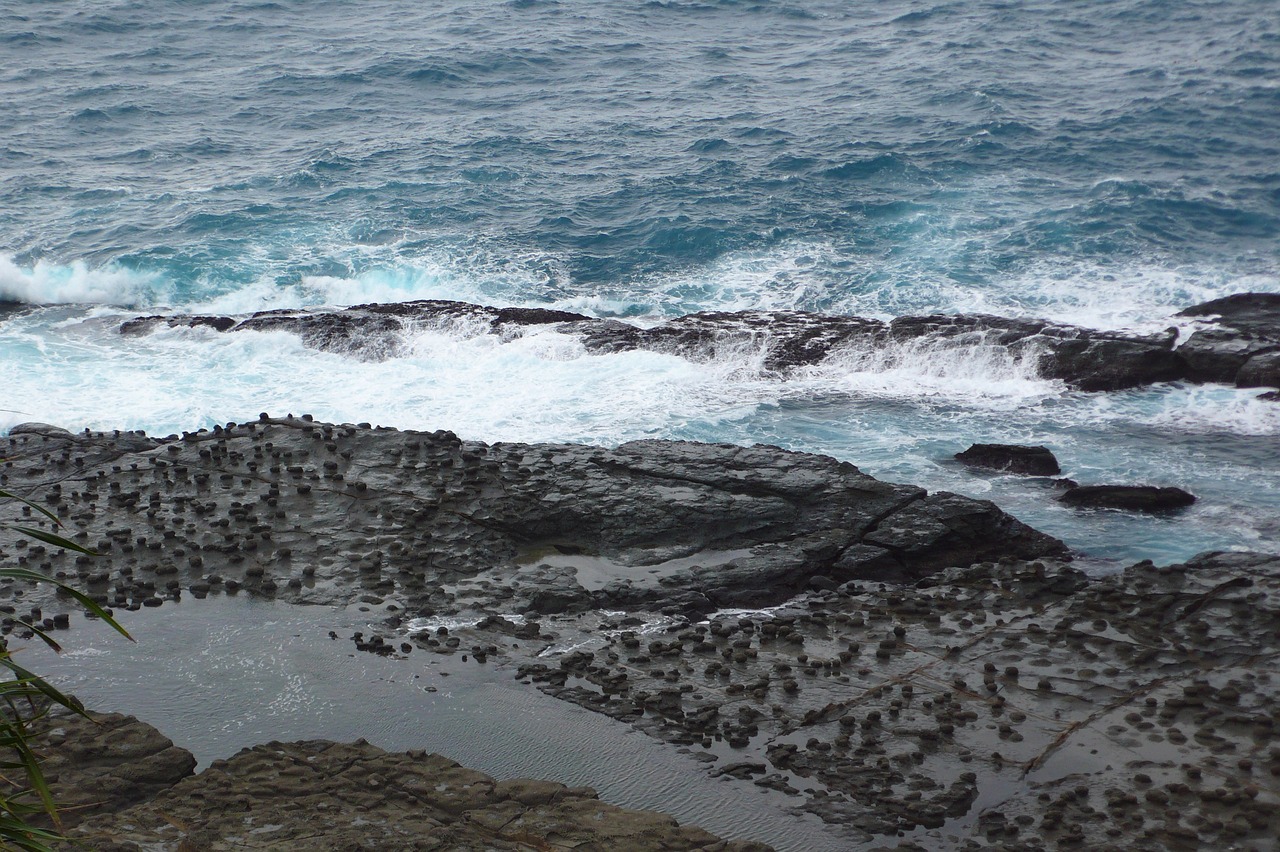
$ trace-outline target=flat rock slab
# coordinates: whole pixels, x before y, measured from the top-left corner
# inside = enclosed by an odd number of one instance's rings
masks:
[[[152,798],[192,774],[197,762],[188,750],[176,746],[158,730],[132,717],[119,714],[90,712],[87,718],[60,707],[53,707],[46,715],[31,724],[31,736],[41,757],[42,772],[60,809],[59,813],[65,828],[72,828],[82,823],[91,823]]]
[[[50,506],[65,521],[63,532],[100,555],[82,557],[22,539],[0,543],[0,564],[27,567],[75,582],[109,607],[154,606],[180,595],[242,590],[305,603],[350,603],[364,598],[393,599],[411,615],[462,611],[549,612],[643,605],[704,612],[718,606],[777,603],[804,588],[815,574],[841,581],[872,576],[910,581],[946,567],[992,558],[1066,555],[1063,544],[1026,526],[988,502],[878,481],[844,461],[774,448],[639,440],[614,449],[564,444],[488,444],[460,440],[449,431],[428,433],[265,417],[258,421],[157,440],[136,432],[73,433],[40,424],[17,426],[0,444],[0,487]],[[65,605],[46,591],[0,582],[0,630],[22,629],[21,620],[40,622]],[[0,506],[0,517],[36,526],[47,523],[29,508],[12,501]]]
[[[519,675],[550,694],[630,723],[649,734],[711,757],[709,772],[792,794],[798,805],[854,834],[846,849],[1014,849],[1270,850],[1280,832],[1280,742],[1274,709],[1280,699],[1280,555],[1221,553],[1162,569],[1145,562],[1106,579],[1092,580],[1068,566],[1047,562],[984,564],[948,571],[912,586],[853,582],[833,591],[807,592],[779,609],[723,611],[700,623],[651,615],[564,615],[525,625],[518,648],[490,623],[454,633],[465,649],[483,643],[519,665]],[[551,642],[537,655],[523,650],[538,633]]]

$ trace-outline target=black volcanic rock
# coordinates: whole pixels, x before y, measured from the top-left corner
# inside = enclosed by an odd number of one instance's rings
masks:
[[[993,444],[974,444],[963,452],[955,454],[955,458],[968,466],[1006,471],[1012,473],[1040,476],[1053,476],[1061,472],[1057,459],[1048,448],[1041,446],[1032,446]]]
[[[1196,381],[1234,383],[1241,387],[1270,386],[1280,387],[1280,372],[1275,367],[1274,353],[1280,352],[1280,294],[1244,293],[1221,298],[1185,309],[1178,316],[1211,318],[1215,327],[1196,330],[1176,351],[1189,365],[1189,377]]]
[[[771,447],[642,440],[611,449],[567,444],[489,444],[462,441],[449,432],[424,433],[268,418],[158,441],[137,433],[74,433],[42,426],[16,427],[0,444],[9,489],[52,502],[70,520],[69,531],[102,554],[94,563],[89,589],[108,605],[149,606],[184,589],[208,591],[215,577],[253,592],[301,602],[337,603],[375,591],[439,613],[462,608],[462,598],[503,599],[518,612],[648,604],[705,610],[720,605],[777,603],[839,565],[841,581],[859,576],[858,545],[884,552],[873,573],[905,582],[941,568],[988,558],[1067,555],[1063,544],[1020,523],[989,503],[875,480],[844,461]],[[64,554],[47,554],[29,563],[48,572],[78,570]],[[447,591],[470,577],[477,585],[466,593]],[[31,555],[0,551],[0,562]]]
[[[1195,496],[1180,488],[1133,485],[1096,485],[1071,488],[1059,497],[1059,501],[1078,507],[1123,509],[1136,511],[1155,512],[1183,508],[1196,502]]]
[[[1085,391],[1116,390],[1175,380],[1232,381],[1250,358],[1280,349],[1279,297],[1266,294],[1241,294],[1187,309],[1183,315],[1217,317],[1214,326],[1198,330],[1175,350],[1176,332],[1148,335],[1094,330],[1046,321],[974,314],[899,317],[887,323],[876,319],[787,311],[700,312],[646,327],[547,308],[498,308],[444,300],[359,305],[342,309],[273,310],[242,317],[194,316],[141,316],[120,325],[122,334],[145,334],[158,326],[211,328],[221,332],[285,331],[299,335],[308,346],[374,359],[396,357],[405,350],[405,337],[416,329],[449,326],[465,332],[517,336],[534,326],[549,326],[580,339],[587,352],[606,353],[640,349],[660,351],[699,361],[746,350],[759,351],[761,368],[781,375],[847,353],[871,353],[889,362],[935,357],[966,358],[995,347],[1032,364],[1039,374]]]
[[[1215,317],[1216,324],[1259,335],[1280,338],[1280,293],[1239,293],[1206,302],[1182,310],[1178,315],[1189,317]]]

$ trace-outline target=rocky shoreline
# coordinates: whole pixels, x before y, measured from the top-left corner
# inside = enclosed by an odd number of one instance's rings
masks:
[[[3,543],[0,560],[74,581],[117,610],[161,605],[184,596],[247,593],[298,603],[375,603],[386,619],[378,634],[343,637],[361,652],[447,655],[623,722],[704,760],[709,774],[782,792],[844,833],[857,848],[1136,848],[1141,849],[1266,848],[1280,830],[1280,754],[1271,709],[1280,691],[1270,672],[1280,654],[1280,556],[1213,553],[1179,566],[1140,565],[1093,580],[1071,566],[1067,548],[983,501],[882,482],[833,459],[771,448],[644,441],[613,448],[466,442],[446,432],[420,433],[263,416],[259,421],[159,439],[131,432],[73,434],[50,426],[18,426],[0,445],[0,486],[51,505],[98,558],[76,557],[31,542]],[[291,775],[279,767],[366,746],[266,745],[219,769],[220,795],[269,797],[266,779]],[[29,623],[60,628],[67,603],[47,591],[0,583],[0,630],[21,634]],[[109,831],[153,842],[177,843],[182,830],[117,820]],[[205,794],[183,781],[151,813],[178,813]],[[370,754],[413,775],[412,762],[444,772],[438,758]],[[233,828],[213,828],[194,848],[222,848]],[[701,834],[702,847],[607,841],[623,848],[717,848]],[[558,794],[586,812],[603,805],[571,792]],[[10,503],[3,510],[34,524]]]
[[[1280,388],[1280,294],[1242,293],[1189,307],[1178,316],[1199,325],[1183,340],[1175,327],[1157,335],[1095,330],[1046,320],[1008,318],[981,314],[906,316],[888,320],[793,311],[701,312],[645,326],[558,310],[535,308],[500,308],[443,300],[359,305],[343,309],[271,310],[243,316],[161,315],[138,317],[120,325],[122,335],[141,335],[162,327],[208,328],[218,332],[281,331],[298,335],[307,346],[372,359],[395,357],[406,351],[405,334],[415,328],[448,327],[471,333],[516,337],[537,326],[577,337],[590,354],[640,349],[664,352],[699,361],[746,348],[763,351],[762,369],[777,374],[820,364],[829,359],[878,353],[879,358],[937,357],[949,351],[1004,350],[1012,359],[1029,361],[1039,375],[1085,391],[1110,391],[1172,381],[1229,383],[1244,388]]]
[[[120,714],[92,714],[91,721],[62,712],[42,721],[38,735],[52,792],[64,805],[62,816],[67,834],[81,846],[101,852],[139,852],[145,848],[214,851],[250,849],[350,850],[514,850],[586,848],[661,849],[676,852],[769,852],[764,844],[726,841],[657,813],[619,808],[599,801],[593,790],[529,779],[497,780],[441,756],[420,751],[392,754],[362,741],[346,744],[318,741],[258,744],[193,775],[194,758],[147,724]]]

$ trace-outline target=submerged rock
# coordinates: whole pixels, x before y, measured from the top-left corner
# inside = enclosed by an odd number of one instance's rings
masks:
[[[956,459],[969,466],[1006,471],[1012,473],[1039,476],[1054,476],[1062,472],[1057,459],[1049,449],[1043,446],[1032,446],[993,444],[974,444],[964,451],[955,455]]]
[[[1095,508],[1111,508],[1150,512],[1163,511],[1188,507],[1196,502],[1195,496],[1180,488],[1131,485],[1099,485],[1095,486],[1079,486],[1070,488],[1057,499],[1072,506]]]

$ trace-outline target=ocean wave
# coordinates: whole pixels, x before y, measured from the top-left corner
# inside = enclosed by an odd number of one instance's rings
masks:
[[[171,289],[162,276],[134,271],[114,266],[93,267],[81,260],[63,264],[40,261],[29,267],[20,266],[7,256],[0,254],[0,302],[8,301],[37,305],[102,303],[130,307],[154,304],[164,299]]]

